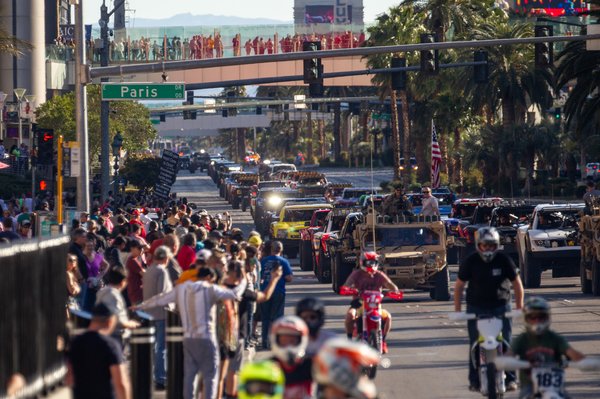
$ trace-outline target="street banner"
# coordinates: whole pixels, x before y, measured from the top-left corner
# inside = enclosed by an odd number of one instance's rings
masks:
[[[163,199],[167,199],[169,195],[171,187],[175,181],[178,172],[179,164],[179,155],[173,151],[165,150],[163,152],[160,170],[158,178],[155,184],[154,193],[156,197]]]
[[[435,127],[433,120],[432,121],[432,133],[431,156],[431,187],[434,189],[439,188],[440,184],[440,168],[442,160],[440,147],[438,141],[437,135]]]

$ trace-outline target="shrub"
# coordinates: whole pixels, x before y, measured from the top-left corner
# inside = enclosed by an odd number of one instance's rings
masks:
[[[125,162],[123,167],[119,172],[121,176],[126,178],[130,184],[140,189],[151,188],[156,184],[160,171],[161,159],[153,156],[145,155],[130,155]]]

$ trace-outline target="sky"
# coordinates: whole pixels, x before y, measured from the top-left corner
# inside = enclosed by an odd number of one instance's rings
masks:
[[[186,13],[191,13],[195,15],[209,14],[253,18],[265,18],[288,21],[293,20],[293,0],[210,0],[128,0],[130,8],[136,10],[135,18],[149,18],[156,19],[167,18],[177,14]],[[400,3],[400,0],[364,0],[365,22],[372,22],[377,15]],[[97,23],[100,13],[101,0],[83,0],[86,23]],[[113,0],[107,0],[107,4],[113,5]],[[325,4],[334,0],[324,0]]]

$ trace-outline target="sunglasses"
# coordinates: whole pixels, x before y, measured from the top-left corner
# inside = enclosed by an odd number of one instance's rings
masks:
[[[282,392],[282,387],[275,385],[277,384],[265,381],[256,380],[252,381],[248,381],[243,385],[243,389],[245,390],[247,394],[252,396],[262,394],[271,396]]]

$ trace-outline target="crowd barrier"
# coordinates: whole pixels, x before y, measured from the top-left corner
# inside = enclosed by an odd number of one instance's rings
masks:
[[[66,371],[62,349],[66,335],[66,311],[65,306],[67,299],[66,276],[66,262],[69,243],[69,237],[61,237],[42,241],[35,241],[19,244],[13,243],[10,247],[0,248],[0,342],[0,398],[5,397],[8,381],[18,375],[25,379],[25,386],[16,397],[34,397],[53,388],[62,381]]]

